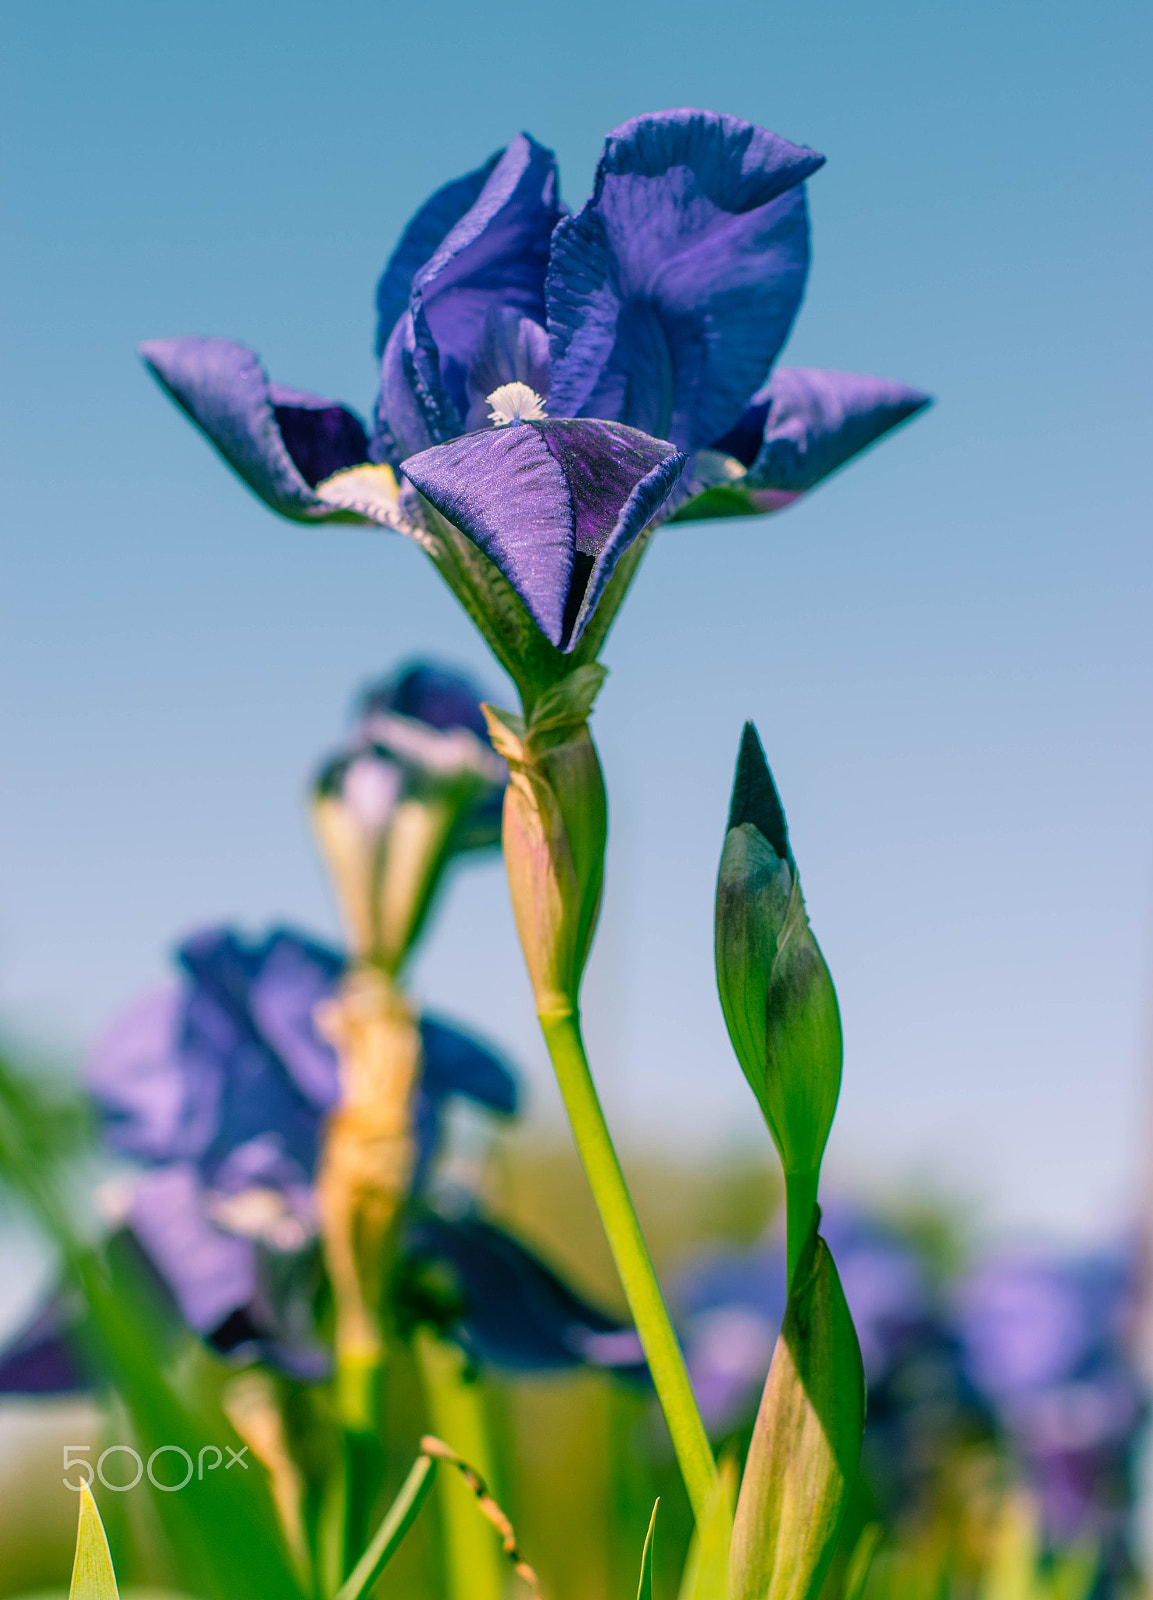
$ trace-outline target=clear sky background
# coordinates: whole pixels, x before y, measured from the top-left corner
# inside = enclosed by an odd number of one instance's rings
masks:
[[[420,650],[472,667],[506,704],[510,692],[420,550],[393,535],[280,523],[243,488],[146,377],[133,352],[146,336],[213,332],[253,343],[277,378],[371,408],[374,281],[407,218],[436,185],[476,165],[523,126],[558,151],[568,203],[585,198],[604,132],[637,111],[687,104],[735,112],[828,154],[810,189],[815,252],[807,297],[784,361],[884,374],[933,391],[938,405],[791,511],[769,520],[691,524],[662,532],[611,639],[609,681],[594,719],[613,805],[607,901],[587,988],[590,1042],[610,1113],[625,1136],[700,1151],[766,1139],[725,1038],[711,972],[712,888],[741,721],[755,717],[784,796],[812,916],[842,996],[846,1079],[831,1159],[845,1181],[935,1184],[995,1227],[1086,1234],[1118,1224],[1138,1201],[1153,1139],[1153,732],[1153,553],[1150,536],[1148,7],[1097,0],[815,0],[807,5],[596,0],[577,5],[145,3],[2,5],[3,517],[0,1013],[7,1028],[65,1058],[162,970],[180,932],[220,918],[336,931],[300,804],[305,776],[341,731],[356,684]],[[497,860],[458,879],[417,974],[420,992],[507,1046],[524,1065],[536,1117],[556,1114]]]

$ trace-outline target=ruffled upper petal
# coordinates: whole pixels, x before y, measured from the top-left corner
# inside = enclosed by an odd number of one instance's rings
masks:
[[[117,1018],[99,1038],[86,1065],[86,1084],[101,1113],[104,1141],[115,1153],[152,1162],[199,1154],[211,1139],[215,1118],[214,1085],[202,1096],[188,1082],[178,1054],[183,1016],[183,998],[175,988],[167,988],[144,997]]]
[[[339,1073],[334,1049],[317,1031],[314,1020],[316,1004],[331,996],[346,963],[334,951],[283,929],[276,929],[265,940],[262,957],[249,990],[248,1004],[256,1029],[284,1065],[297,1089],[318,1109],[326,1110],[335,1104],[339,1096]]]
[[[438,511],[470,537],[485,552],[519,594],[531,617],[555,646],[569,651],[575,645],[621,553],[650,521],[674,485],[686,459],[671,445],[623,425],[590,420],[544,419],[470,434],[409,458],[403,471]]]
[[[467,676],[427,660],[414,660],[387,678],[365,688],[359,698],[359,714],[362,720],[389,713],[423,722],[440,731],[464,727],[486,743],[490,743],[479,690]]]
[[[808,229],[802,182],[824,158],[739,119],[707,112],[680,110],[635,118],[609,134],[592,197],[579,213],[557,226],[547,286],[551,363],[550,411],[555,415],[588,415],[624,421],[687,449],[705,445],[733,426],[780,349],[800,302],[808,263]]]
[[[377,285],[376,304],[378,317],[376,353],[380,358],[393,327],[407,308],[413,278],[432,256],[449,232],[474,204],[504,152],[498,151],[483,166],[441,187],[420,209],[407,226]]]
[[[836,371],[780,367],[754,397],[734,428],[714,446],[740,460],[748,467],[747,487],[796,494],[806,491],[880,437],[930,404],[929,395],[889,380]]]
[[[195,422],[244,481],[276,511],[300,521],[332,517],[335,509],[313,493],[316,483],[368,459],[367,438],[361,419],[340,403],[271,384],[255,352],[240,344],[215,338],[182,338],[150,341],[140,347],[141,356],[158,381]]]
[[[409,308],[392,329],[384,351],[374,456],[399,458],[462,432],[469,407],[468,376],[471,362],[484,345],[487,317],[492,308],[504,308],[545,325],[544,284],[550,238],[559,216],[556,164],[552,153],[522,133],[500,156],[476,200],[412,279]]]
[[[260,1011],[276,1013],[267,988],[256,1011],[253,1005],[270,945],[276,949],[274,940],[248,946],[228,928],[208,930],[184,942],[179,951],[180,962],[194,980],[188,991],[181,1043],[181,1059],[190,1081],[208,1081],[215,1086],[215,1123],[212,1139],[200,1158],[200,1169],[210,1183],[234,1149],[259,1135],[274,1130],[286,1154],[306,1172],[311,1172],[316,1158],[320,1108],[261,1031]],[[315,1058],[300,1058],[304,1082],[311,1090],[317,1064]],[[298,1055],[299,1035],[280,1014],[280,1043],[288,1035]]]

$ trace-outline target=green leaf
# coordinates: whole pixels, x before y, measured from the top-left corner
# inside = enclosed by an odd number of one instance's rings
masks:
[[[735,1517],[729,1571],[731,1600],[808,1600],[817,1594],[828,1567],[857,1469],[864,1421],[864,1379],[858,1342],[831,1255],[813,1227],[793,1277],[784,1321],[756,1421]]]
[[[609,671],[600,663],[592,662],[574,669],[539,695],[527,720],[527,732],[534,749],[548,748],[554,739],[540,739],[541,734],[566,736],[586,722]]]
[[[1038,1510],[1031,1496],[1023,1493],[1009,1493],[1004,1498],[993,1534],[991,1554],[980,1585],[980,1600],[1031,1600],[1035,1587],[1035,1579],[1041,1554],[1041,1541]]]
[[[264,1600],[300,1600],[302,1591],[276,1520],[266,1472],[249,1457],[217,1405],[185,1401],[159,1363],[155,1352],[164,1346],[160,1319],[143,1284],[127,1263],[112,1259],[112,1276],[91,1252],[77,1251],[72,1259],[89,1307],[96,1368],[108,1375],[130,1414],[142,1456],[149,1460],[154,1449],[165,1448],[175,1470],[182,1458],[196,1466],[186,1486],[178,1492],[159,1493],[165,1534],[173,1547],[179,1582],[210,1600],[235,1600],[236,1595],[257,1594]],[[244,1465],[228,1465],[234,1454],[242,1457]]]
[[[637,1600],[653,1600],[652,1566],[653,1558],[653,1544],[656,1519],[660,1501],[658,1497],[654,1504],[643,1548]]]
[[[758,504],[749,490],[737,484],[721,484],[710,487],[691,499],[669,519],[672,523],[733,516],[765,515],[766,507]]]
[[[333,1600],[359,1600],[368,1594],[414,1522],[432,1486],[436,1468],[436,1462],[427,1455],[420,1455],[415,1463],[376,1533],[347,1580],[337,1592]]]
[[[69,1600],[120,1600],[107,1539],[96,1504],[87,1485],[81,1485],[78,1529]]]
[[[1088,1541],[1083,1544],[1054,1555],[1045,1588],[1046,1600],[1087,1600],[1095,1587],[1100,1569],[1100,1551],[1096,1543]]]
[[[882,1538],[882,1528],[880,1522],[870,1522],[862,1529],[849,1561],[845,1578],[842,1600],[860,1600],[870,1573],[875,1555]]]
[[[729,1555],[733,1529],[733,1511],[738,1471],[736,1461],[727,1456],[719,1465],[717,1481],[709,1507],[694,1532],[679,1591],[678,1600],[726,1600],[729,1592]]]

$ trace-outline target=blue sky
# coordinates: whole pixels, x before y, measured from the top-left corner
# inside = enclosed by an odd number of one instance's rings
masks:
[[[173,938],[207,919],[336,928],[299,803],[306,773],[339,733],[356,684],[419,649],[475,668],[499,699],[508,690],[419,550],[384,534],[280,524],[240,487],[144,376],[132,352],[143,337],[189,332],[245,338],[281,380],[371,406],[372,285],[405,220],[433,187],[479,162],[522,126],[558,151],[569,204],[584,198],[604,132],[636,111],[689,103],[737,113],[828,154],[811,186],[814,270],[785,361],[882,373],[933,391],[937,407],[786,514],[743,524],[692,524],[661,534],[617,628],[596,725],[613,803],[607,904],[587,988],[590,1042],[611,1115],[626,1136],[686,1149],[765,1138],[724,1036],[711,973],[711,891],[741,720],[756,718],[787,807],[814,924],[839,984],[847,1042],[845,1089],[831,1159],[846,1181],[936,1184],[993,1226],[1087,1232],[1117,1223],[1139,1199],[1150,1137],[1153,938],[1152,559],[1149,510],[1149,12],[1135,3],[876,3],[522,6],[246,4],[45,4],[2,14],[4,527],[0,1015],[26,1038],[68,1056],[125,1000],[158,977]],[[537,1117],[555,1114],[497,862],[460,878],[418,972],[420,992],[490,1033],[523,1060]]]

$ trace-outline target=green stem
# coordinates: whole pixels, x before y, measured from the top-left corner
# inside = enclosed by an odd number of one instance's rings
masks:
[[[576,1142],[643,1347],[697,1523],[701,1522],[709,1509],[717,1476],[714,1459],[695,1399],[685,1364],[593,1083],[575,1011],[540,1015],[540,1020]]]
[[[461,1457],[491,1486],[493,1481],[490,1442],[481,1386],[468,1372],[466,1359],[459,1349],[435,1337],[428,1329],[419,1329],[415,1337],[414,1345],[432,1431]],[[445,1566],[450,1600],[502,1600],[506,1567],[493,1526],[478,1515],[474,1496],[457,1471],[441,1472],[437,1487],[443,1533]]]
[[[337,1352],[334,1403],[343,1434],[342,1481],[329,1498],[320,1564],[325,1576],[323,1586],[328,1594],[344,1580],[364,1548],[374,1503],[383,1478],[384,1460],[381,1442],[381,1417],[385,1356],[383,1346]]]
[[[819,1169],[814,1171],[786,1173],[787,1275],[787,1284],[791,1288],[794,1272],[813,1224],[816,1209]]]

